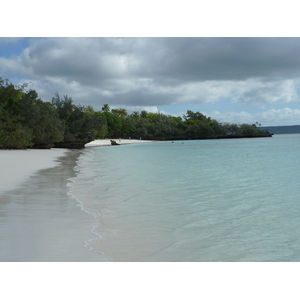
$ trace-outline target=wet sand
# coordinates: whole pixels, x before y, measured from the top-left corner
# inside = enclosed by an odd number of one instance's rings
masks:
[[[85,242],[95,237],[90,230],[94,226],[93,216],[82,211],[76,200],[69,197],[67,188],[68,178],[75,176],[74,167],[81,150],[66,150],[52,149],[47,152],[43,150],[12,151],[4,155],[16,158],[18,156],[20,161],[31,156],[31,168],[24,162],[21,176],[17,176],[18,168],[10,168],[10,178],[16,175],[17,181],[6,179],[9,189],[1,185],[0,194],[0,234],[1,238],[0,261],[5,262],[53,262],[82,261],[86,262],[93,261],[108,261],[108,259],[100,254],[91,251],[85,247]],[[32,168],[32,164],[43,161],[43,156],[48,155],[52,151],[50,155],[53,159],[58,155],[57,161],[47,160],[45,156],[41,167],[50,166],[52,162],[53,167],[34,172],[38,166]],[[38,160],[33,158],[31,151],[34,151],[34,156],[40,156]],[[12,189],[14,184],[19,184],[23,182],[18,188]],[[24,182],[27,173],[32,176]],[[2,179],[4,173],[2,168]]]

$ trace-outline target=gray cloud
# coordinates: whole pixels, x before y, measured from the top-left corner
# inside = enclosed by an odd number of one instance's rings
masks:
[[[294,38],[40,38],[29,39],[29,46],[17,57],[0,57],[0,71],[7,74],[19,72],[29,81],[33,81],[32,88],[36,88],[42,98],[51,99],[55,91],[72,96],[78,102],[99,108],[102,104],[136,106],[156,106],[180,103],[192,103],[196,104],[213,103],[225,98],[231,98],[233,102],[246,105],[298,101],[297,87],[300,74],[300,38]]]
[[[35,75],[64,76],[81,80],[85,78],[93,84],[102,79],[118,78],[126,76],[164,79],[170,82],[174,81],[233,80],[243,80],[255,77],[294,77],[300,75],[300,58],[298,54],[300,50],[300,39],[296,38],[118,38],[48,38],[39,40],[34,39],[31,47],[27,48],[21,58],[24,66],[33,70]]]
[[[300,41],[296,38],[168,38],[164,39],[154,39],[157,48],[151,49],[153,55],[150,56],[150,64],[143,67],[150,66],[149,70],[150,74],[156,73],[157,76],[164,76],[182,81],[225,80],[244,80],[249,78],[266,77],[278,78],[299,76],[300,59],[298,54],[300,49]]]

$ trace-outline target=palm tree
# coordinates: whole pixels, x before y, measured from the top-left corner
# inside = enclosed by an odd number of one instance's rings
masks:
[[[140,112],[140,117],[145,118],[149,117],[148,116],[148,112],[145,110],[144,110]]]
[[[111,111],[112,113],[117,115],[118,116],[123,118],[127,116],[127,112],[126,109],[122,108],[118,108],[120,109],[112,109]]]
[[[139,113],[137,111],[133,111],[133,112],[130,116],[131,118],[137,120],[139,117]]]
[[[110,108],[108,104],[104,104],[102,108],[102,111],[105,112],[109,112],[110,110]]]

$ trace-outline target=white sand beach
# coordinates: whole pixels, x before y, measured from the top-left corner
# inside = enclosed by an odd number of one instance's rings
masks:
[[[155,142],[152,140],[146,140],[128,139],[112,139],[115,141],[119,144],[122,145],[131,144],[135,144],[144,143]],[[111,145],[111,139],[98,139],[96,140],[91,142],[85,145],[85,147],[102,146],[107,146]]]
[[[0,189],[0,194],[16,188],[18,187],[32,175],[36,172],[40,170],[54,167],[60,163],[57,160],[59,157],[64,155],[67,151],[67,149],[45,149],[41,150],[31,149],[26,150],[0,150],[0,180],[1,184]]]
[[[85,262],[92,261],[110,261],[104,256],[85,248],[85,242],[95,237],[91,231],[94,224],[93,216],[82,211],[77,201],[68,196],[68,187],[69,179],[76,176],[74,169],[77,159],[83,150],[57,149],[53,148],[48,150],[38,150],[34,149],[22,150],[0,150],[0,234],[1,238],[0,261],[33,261],[41,262],[54,261],[81,261]],[[85,147],[110,146],[110,139],[96,140],[86,145]],[[116,139],[116,142],[122,145],[136,143],[150,142],[152,141],[134,140],[129,139],[123,140]]]

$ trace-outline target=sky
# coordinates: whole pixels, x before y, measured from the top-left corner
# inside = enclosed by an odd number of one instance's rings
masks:
[[[56,37],[57,31],[52,35],[43,37],[43,29],[35,38],[35,32],[26,36],[22,30],[18,38],[19,28],[10,36],[0,37],[0,77],[9,79],[13,84],[30,83],[27,89],[35,89],[42,100],[51,101],[56,92],[71,97],[76,104],[89,105],[99,112],[104,104],[108,104],[112,108],[125,108],[128,113],[135,111],[161,112],[168,115],[181,116],[188,110],[198,111],[221,122],[238,123],[259,123],[263,126],[288,125],[300,125],[300,37],[268,37],[236,36],[228,37],[223,33],[218,36],[215,30],[211,36],[191,31],[191,37],[181,35],[180,28],[168,36],[168,31],[162,31],[163,36],[149,35],[149,31],[139,31],[141,37],[131,37],[118,30],[107,36],[101,31],[82,37],[63,31],[61,36]],[[190,33],[188,28],[184,33]]]

